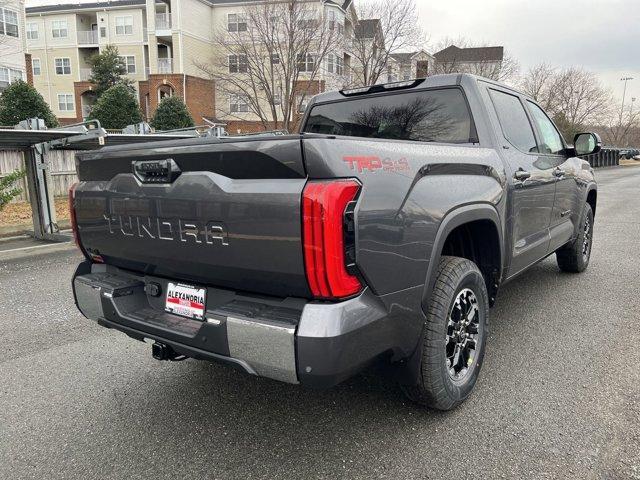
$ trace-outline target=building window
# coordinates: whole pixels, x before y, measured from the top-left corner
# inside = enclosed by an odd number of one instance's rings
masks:
[[[298,70],[301,72],[312,72],[315,70],[316,64],[315,56],[312,54],[297,54],[297,60]]]
[[[126,68],[127,74],[135,74],[136,72],[136,67],[135,56],[131,55],[126,55],[128,56],[122,56],[118,57],[122,60]]]
[[[278,91],[273,94],[273,105],[276,106],[281,105],[282,103],[282,95],[281,91]]]
[[[234,55],[228,55],[229,65],[229,73],[247,73],[248,69],[247,55]]]
[[[34,76],[38,76],[41,75],[41,63],[40,59],[35,58],[37,59],[32,59],[32,71]]]
[[[116,35],[133,35],[133,16],[122,16],[115,18],[116,30]]]
[[[337,31],[341,36],[344,32],[344,25],[341,20],[341,18],[339,14],[333,10],[328,11],[328,19],[329,29],[332,31]]]
[[[329,53],[327,57],[327,69],[328,73],[334,73],[335,67],[335,55],[331,53]]]
[[[336,55],[336,64],[335,73],[338,75],[343,75],[344,71],[344,59],[341,57]]]
[[[300,13],[300,17],[297,21],[298,27],[302,29],[313,29],[317,27],[318,22],[315,11],[304,11]]]
[[[243,95],[230,95],[230,107],[229,109],[231,113],[249,113],[249,103],[247,97]]]
[[[7,67],[0,67],[0,86],[5,86],[9,84],[10,82],[10,77],[9,68]]]
[[[30,40],[37,40],[39,37],[39,31],[38,24],[36,23],[27,23],[26,26],[26,38]]]
[[[100,27],[100,37],[102,38],[106,38],[107,34],[107,30],[106,27]]]
[[[55,58],[55,71],[56,75],[70,75],[71,71],[70,58]]]
[[[16,11],[5,8],[0,8],[0,34],[15,37],[19,37],[18,20],[18,15]]]
[[[52,22],[52,38],[66,38],[68,35],[68,24],[66,20],[57,20]]]
[[[271,54],[270,59],[271,57],[271,64],[280,64],[280,59],[279,54]]]
[[[74,100],[74,94],[57,94],[58,102],[58,107],[59,111],[75,111]]]
[[[245,16],[238,14],[228,14],[228,32],[247,32],[247,21]]]

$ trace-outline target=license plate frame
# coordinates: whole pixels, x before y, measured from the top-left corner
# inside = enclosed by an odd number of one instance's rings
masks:
[[[167,285],[167,291],[165,297],[165,312],[191,319],[203,321],[206,308],[206,298],[207,290],[206,288],[178,282],[169,282]]]

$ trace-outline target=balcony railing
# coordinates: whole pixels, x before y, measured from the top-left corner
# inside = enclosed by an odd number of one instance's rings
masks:
[[[93,45],[98,44],[98,31],[77,31],[78,43],[81,45]]]
[[[155,30],[171,30],[172,28],[171,13],[160,13],[155,15]]]
[[[170,58],[159,58],[158,61],[158,73],[172,73],[172,59]]]
[[[81,68],[79,69],[80,77],[80,81],[89,81],[90,77],[91,77],[92,71],[90,68]]]

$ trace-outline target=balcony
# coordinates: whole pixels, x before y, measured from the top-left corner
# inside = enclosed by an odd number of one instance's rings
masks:
[[[173,73],[172,64],[172,59],[170,58],[158,58],[158,73]]]
[[[77,31],[78,45],[98,45],[98,31]]]
[[[172,19],[170,13],[160,13],[155,15],[155,27],[156,31],[171,31],[172,27]]]
[[[90,77],[91,77],[92,71],[90,68],[80,68],[79,71],[80,77],[80,81],[89,81]]]

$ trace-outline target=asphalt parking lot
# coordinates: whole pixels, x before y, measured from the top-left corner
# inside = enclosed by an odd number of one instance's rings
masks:
[[[80,255],[70,248],[23,251],[0,263],[0,478],[192,478],[238,479],[261,478],[424,478],[640,479],[640,283],[638,272],[640,241],[640,167],[628,167],[597,172],[600,185],[592,263],[584,275],[560,274],[552,257],[503,288],[492,313],[486,360],[474,395],[457,410],[445,414],[412,406],[392,383],[370,371],[328,391],[316,391],[256,378],[223,366],[190,360],[174,363],[153,361],[149,346],[86,321],[74,308],[69,279]]]

